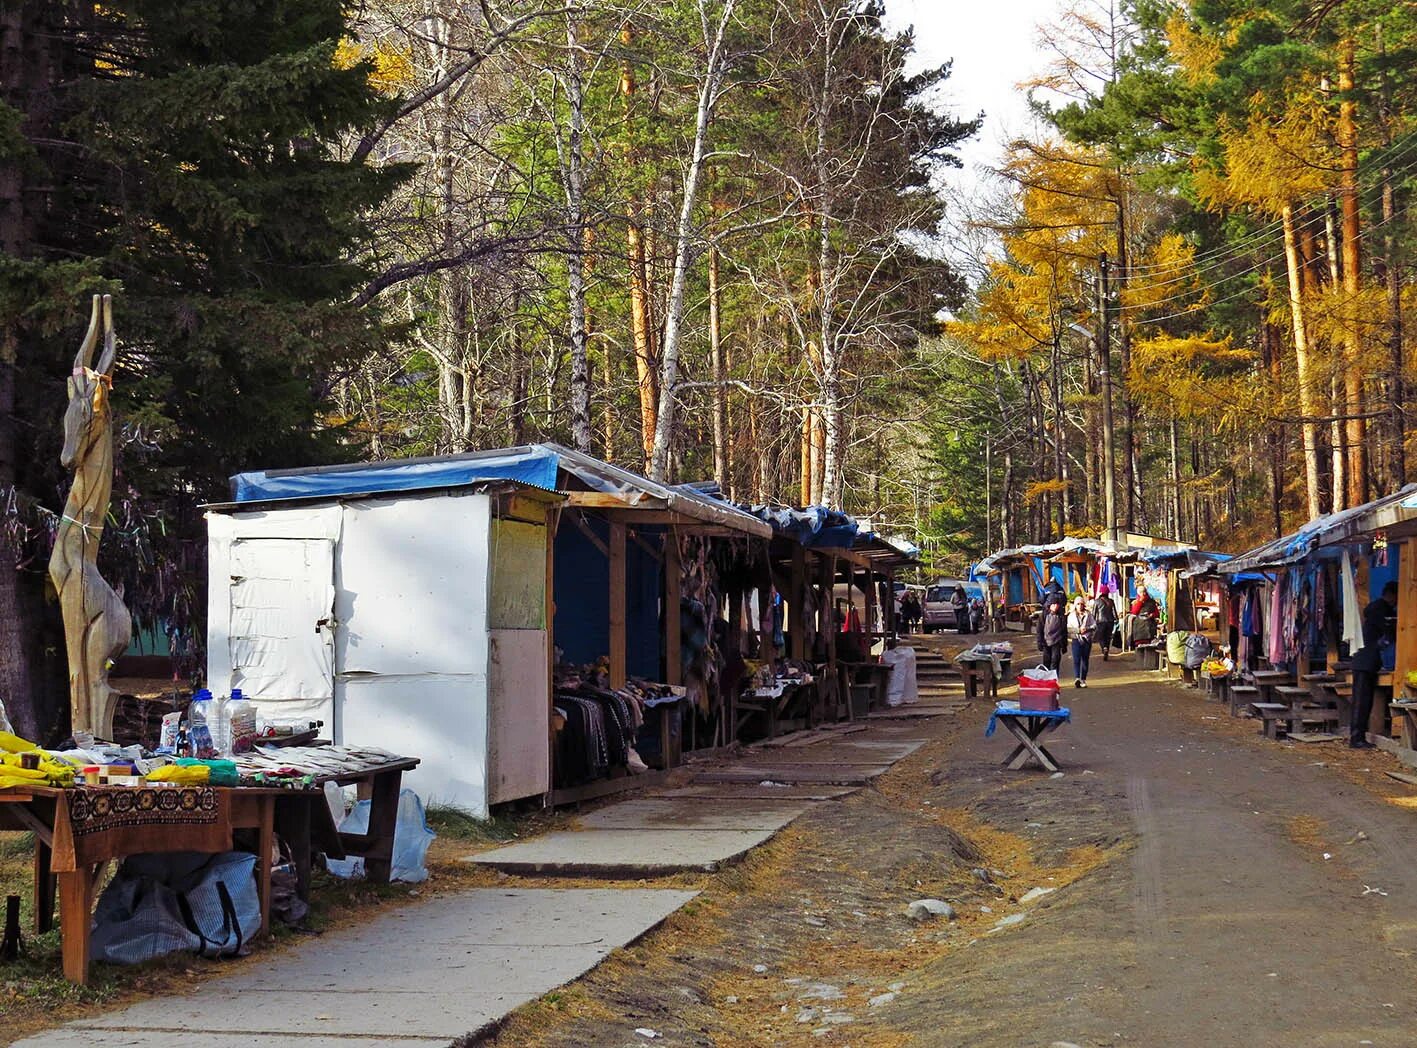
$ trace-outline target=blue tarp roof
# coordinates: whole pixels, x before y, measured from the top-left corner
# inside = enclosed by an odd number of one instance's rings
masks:
[[[302,470],[259,471],[238,474],[231,479],[233,501],[250,502],[294,498],[336,497],[362,494],[439,489],[501,480],[518,482],[550,491],[556,491],[559,456],[548,447],[532,446],[491,453],[482,453]]]
[[[860,526],[857,520],[844,512],[820,506],[811,506],[799,509],[790,507],[762,505],[743,506],[739,508],[772,526],[774,534],[791,539],[806,547],[850,548],[860,533]]]
[[[578,486],[619,497],[627,507],[655,506],[712,524],[725,526],[746,534],[767,538],[772,530],[760,520],[728,502],[690,486],[670,487],[583,453],[549,443],[437,457],[244,473],[231,477],[232,499],[238,504],[297,499],[329,499],[360,495],[437,490],[498,481],[514,482],[554,492],[564,492]]]
[[[1417,507],[1417,483],[1399,491],[1350,509],[1315,518],[1296,531],[1255,548],[1235,558],[1226,565],[1226,574],[1276,567],[1303,561],[1321,547],[1345,543],[1409,515],[1401,511]]]

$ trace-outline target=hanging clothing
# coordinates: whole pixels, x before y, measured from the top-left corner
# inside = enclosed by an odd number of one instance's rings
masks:
[[[1284,634],[1283,605],[1285,576],[1281,575],[1276,580],[1271,592],[1267,638],[1267,646],[1268,660],[1272,666],[1277,667],[1285,662],[1283,632]]]
[[[1364,646],[1362,626],[1362,615],[1349,551],[1344,549],[1341,556],[1339,581],[1342,607],[1342,626],[1341,639],[1347,644],[1350,658],[1357,654]]]

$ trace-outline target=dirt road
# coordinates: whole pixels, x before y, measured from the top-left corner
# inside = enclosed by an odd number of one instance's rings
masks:
[[[960,716],[911,726],[928,744],[866,792],[815,808],[745,865],[705,883],[702,903],[571,988],[514,1019],[495,1042],[500,1045],[837,1045],[1018,1046],[1042,1045],[1241,1046],[1417,1045],[1417,918],[1417,807],[1401,803],[1416,792],[1379,774],[1393,758],[1339,748],[1268,742],[1197,695],[1136,671],[1129,659],[1096,668],[1091,689],[1067,692],[1076,719],[1049,743],[1065,773],[1005,772],[997,763],[1010,746],[1004,738],[983,739],[983,704]],[[917,924],[903,915],[907,903],[924,895],[947,900],[958,918]],[[1028,904],[1019,900],[1033,888],[1054,889]]]

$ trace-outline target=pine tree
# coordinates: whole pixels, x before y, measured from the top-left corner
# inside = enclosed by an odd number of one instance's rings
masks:
[[[339,455],[339,431],[320,424],[332,374],[382,338],[376,316],[347,305],[368,278],[358,254],[366,245],[363,218],[406,173],[398,165],[378,170],[342,159],[337,148],[347,137],[381,117],[387,104],[368,84],[372,66],[336,61],[336,50],[347,30],[343,5],[334,0],[118,0],[102,5],[10,3],[0,13],[6,67],[0,124],[0,399],[11,388],[19,426],[0,403],[0,487],[16,486],[20,503],[57,507],[63,486],[54,451],[66,374],[87,293],[99,287],[114,292],[121,349],[115,391],[121,460],[115,499],[181,517],[176,506],[222,497],[227,473]],[[23,729],[46,734],[59,726],[60,689],[37,689],[25,640],[39,636],[35,571],[17,572],[15,549],[0,561],[0,679]],[[26,711],[24,699],[37,693],[46,698]]]

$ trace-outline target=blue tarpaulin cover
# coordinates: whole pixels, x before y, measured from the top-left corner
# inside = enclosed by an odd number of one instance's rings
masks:
[[[801,509],[787,507],[760,505],[738,507],[772,526],[775,534],[789,538],[806,547],[850,548],[860,532],[858,521],[846,513],[820,506],[811,506]]]
[[[1001,716],[1037,718],[1049,720],[1070,721],[1070,708],[1065,707],[1057,710],[1031,710],[1008,708],[996,708],[990,717],[985,733],[986,737],[992,737],[997,727],[996,721]]]
[[[557,490],[558,454],[548,447],[517,448],[503,454],[478,454],[402,462],[390,462],[311,471],[262,471],[237,474],[232,478],[233,502],[244,502],[437,489],[498,480],[514,481],[551,491]]]

